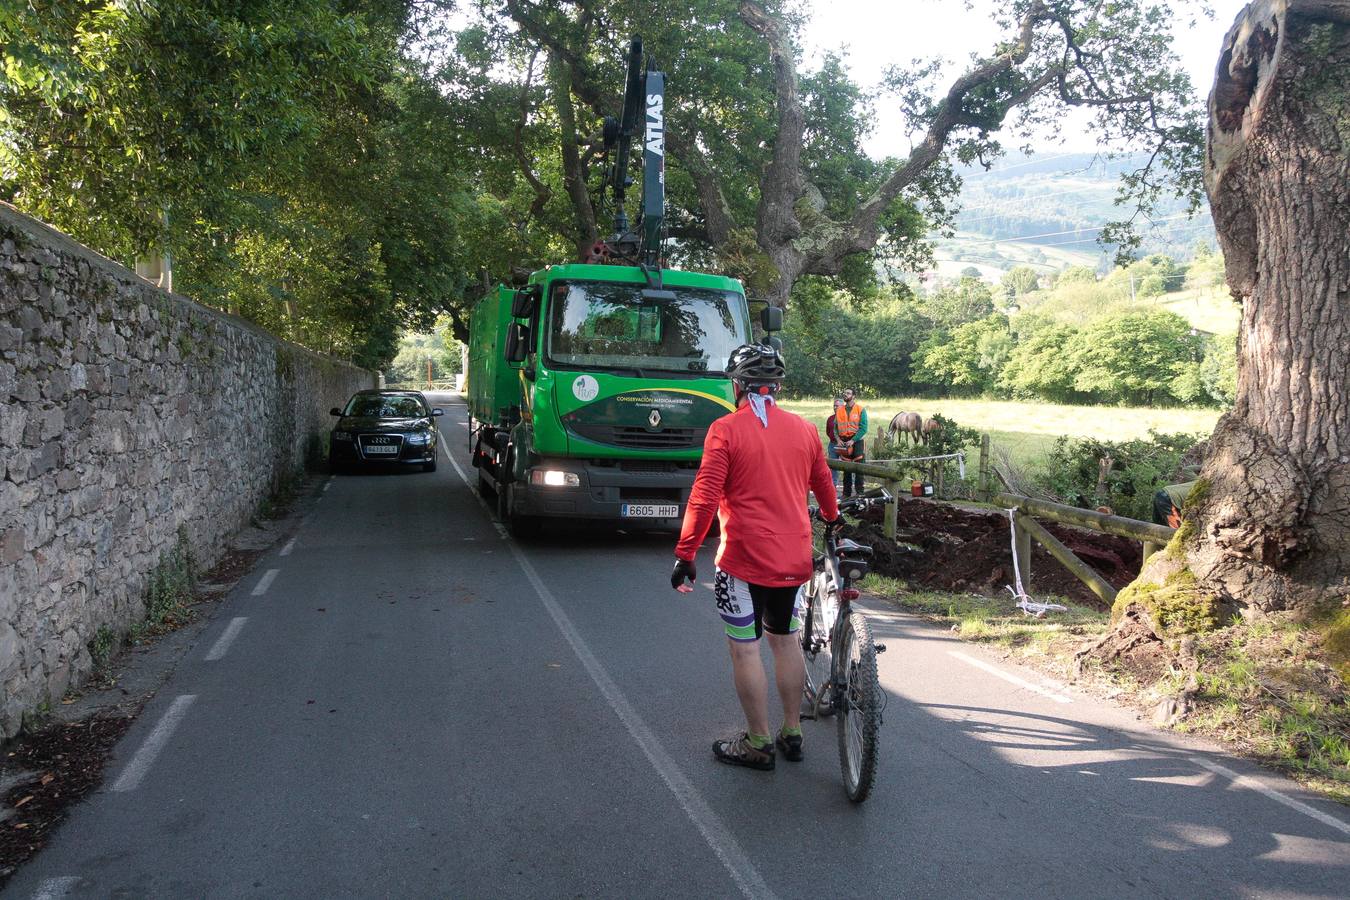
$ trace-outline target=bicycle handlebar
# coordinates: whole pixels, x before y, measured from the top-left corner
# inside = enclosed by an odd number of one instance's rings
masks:
[[[838,505],[841,515],[846,512],[855,515],[879,505],[892,502],[894,498],[889,492],[882,488],[876,488],[860,496],[850,498],[840,501]],[[824,522],[820,509],[817,506],[811,510],[812,518]]]

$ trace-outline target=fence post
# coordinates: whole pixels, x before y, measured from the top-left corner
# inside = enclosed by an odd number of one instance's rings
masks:
[[[1030,592],[1031,587],[1031,562],[1032,558],[1031,533],[1024,523],[1024,519],[1028,517],[1023,513],[1018,511],[1013,513],[1014,544],[1015,548],[1017,567],[1021,577],[1023,591]]]
[[[981,435],[980,448],[980,456],[977,480],[977,499],[985,503],[989,502],[991,493],[990,478],[991,455],[990,436],[986,433]]]
[[[1149,558],[1156,552],[1161,549],[1162,545],[1149,541],[1142,541],[1142,552],[1141,567],[1148,562]]]
[[[886,489],[892,498],[884,507],[883,528],[883,534],[888,538],[894,540],[896,536],[897,526],[898,503],[897,494],[899,482],[892,480],[885,482]]]

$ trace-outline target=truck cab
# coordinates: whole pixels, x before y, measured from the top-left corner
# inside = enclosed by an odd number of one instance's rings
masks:
[[[568,264],[536,271],[521,291],[500,287],[477,305],[470,321],[469,395],[473,462],[479,473],[480,491],[496,500],[499,517],[516,533],[533,532],[546,518],[606,520],[637,526],[678,527],[701,456],[704,437],[713,420],[734,410],[734,395],[722,369],[733,348],[752,340],[747,303],[740,282],[718,275],[615,265]]]

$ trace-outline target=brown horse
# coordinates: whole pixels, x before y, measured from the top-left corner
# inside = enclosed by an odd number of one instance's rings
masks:
[[[931,442],[940,435],[943,429],[941,423],[935,419],[929,418],[923,422],[922,429],[922,437],[923,443],[927,444]]]
[[[889,429],[893,439],[898,439],[902,432],[915,446],[921,442],[923,421],[921,414],[910,412],[902,412],[895,415],[890,422]]]

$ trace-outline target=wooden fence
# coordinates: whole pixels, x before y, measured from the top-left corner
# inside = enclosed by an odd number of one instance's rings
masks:
[[[1013,543],[1024,589],[1031,590],[1031,541],[1037,541],[1061,564],[1106,603],[1113,603],[1117,590],[1039,523],[1037,518],[1141,541],[1143,561],[1171,540],[1176,529],[1147,522],[1000,491],[994,489],[989,436],[982,434],[975,502],[968,505],[1010,511],[1014,536]],[[902,479],[897,469],[882,462],[858,463],[840,460],[828,460],[831,469],[853,473],[881,482],[893,496],[899,496]],[[893,540],[897,529],[898,502],[886,505],[883,521],[883,533]],[[949,502],[934,497],[935,502]]]

